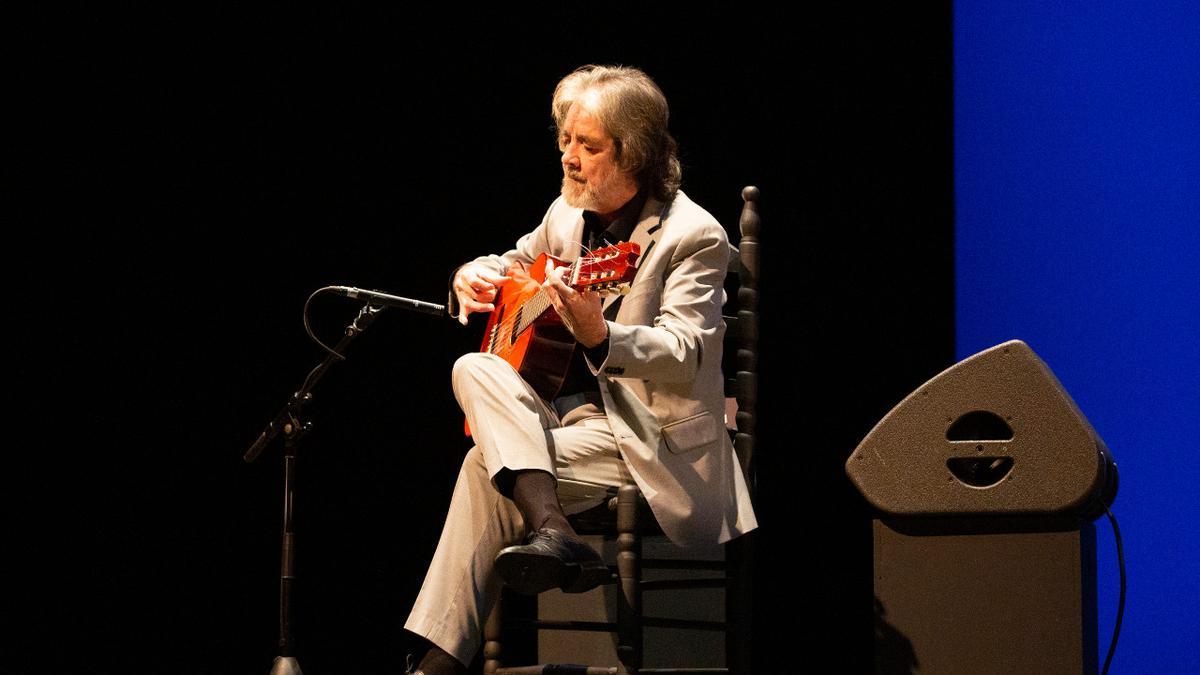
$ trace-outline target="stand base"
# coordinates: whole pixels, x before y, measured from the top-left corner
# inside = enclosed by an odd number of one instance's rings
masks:
[[[303,675],[296,658],[292,657],[288,657],[276,656],[270,675]]]

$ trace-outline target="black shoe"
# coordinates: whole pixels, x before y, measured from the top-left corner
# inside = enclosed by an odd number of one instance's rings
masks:
[[[527,534],[525,545],[507,547],[498,554],[495,565],[498,571],[507,584],[519,593],[534,595],[553,588],[559,588],[568,593],[581,593],[593,589],[611,578],[611,572],[596,551],[582,541],[569,537],[561,531],[550,528],[543,528]]]

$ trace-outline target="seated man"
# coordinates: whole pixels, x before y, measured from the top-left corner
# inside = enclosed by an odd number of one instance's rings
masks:
[[[667,130],[668,106],[659,88],[646,74],[634,68],[586,66],[565,77],[557,86],[552,103],[564,173],[560,198],[552,203],[542,222],[505,254],[481,257],[461,267],[454,276],[450,310],[465,324],[471,312],[490,312],[514,262],[528,266],[543,252],[568,261],[604,244],[632,240],[643,252],[629,294],[618,299],[572,289],[562,279],[563,268],[548,269],[544,287],[555,310],[578,343],[568,374],[553,400],[543,400],[507,361],[488,353],[466,354],[454,366],[453,387],[476,443],[464,459],[440,542],[405,628],[433,643],[417,671],[429,674],[461,671],[479,648],[483,624],[505,581],[526,594],[559,587],[571,593],[589,590],[610,576],[596,552],[579,539],[565,516],[596,505],[604,487],[636,481],[665,533],[677,544],[724,542],[757,527],[746,486],[725,428],[721,371],[723,283],[730,252],[725,232],[715,219],[678,190],[681,173],[674,140]],[[556,494],[558,477],[600,486],[592,492]]]

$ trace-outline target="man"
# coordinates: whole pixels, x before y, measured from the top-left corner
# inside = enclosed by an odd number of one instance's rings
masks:
[[[433,643],[418,673],[454,672],[470,662],[480,643],[481,626],[505,581],[526,594],[558,587],[578,593],[599,585],[609,575],[597,553],[580,540],[564,516],[598,504],[605,487],[636,481],[666,534],[678,544],[723,542],[757,527],[747,489],[723,423],[723,393],[721,372],[723,281],[731,251],[724,231],[714,218],[679,191],[680,175],[675,142],[667,130],[668,106],[660,90],[648,76],[635,68],[584,66],[559,82],[552,103],[564,171],[561,193],[540,224],[503,255],[484,256],[458,269],[453,280],[450,308],[465,325],[469,313],[490,312],[514,262],[529,266],[543,251],[565,260],[577,259],[582,249],[628,240],[640,245],[642,254],[630,293],[619,300],[571,289],[550,266],[544,286],[556,312],[578,342],[570,372],[554,401],[543,401],[509,364],[492,354],[468,354],[454,365],[453,386],[476,443],[464,460],[441,538],[424,584],[405,627]]]

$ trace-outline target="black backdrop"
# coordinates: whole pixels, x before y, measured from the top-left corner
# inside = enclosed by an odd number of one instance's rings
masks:
[[[840,672],[869,670],[872,632],[869,514],[840,469],[851,449],[892,404],[951,361],[953,353],[950,15],[948,6],[787,10],[699,3],[636,8],[472,9],[448,5],[379,10],[332,8],[42,10],[16,25],[29,38],[18,51],[11,108],[20,113],[10,185],[24,208],[9,221],[15,308],[6,518],[9,546],[1,672],[266,673],[274,650],[281,469],[278,446],[248,466],[241,452],[321,353],[304,337],[299,312],[310,290],[345,283],[442,302],[449,271],[468,256],[501,249],[537,222],[556,191],[559,172],[547,105],[556,80],[583,62],[637,64],[655,77],[672,103],[672,128],[683,150],[684,190],[735,231],[741,185],[756,183],[763,191],[762,433],[758,498],[761,551],[755,626],[760,672],[803,670],[782,663],[827,663]],[[298,640],[300,661],[310,674],[398,671],[406,644],[400,629],[438,535],[459,458],[467,447],[447,378],[453,359],[476,346],[480,330],[421,315],[387,311],[322,384],[313,407],[315,431],[300,460]],[[352,301],[320,298],[312,308],[315,330],[332,342],[358,308]]]

